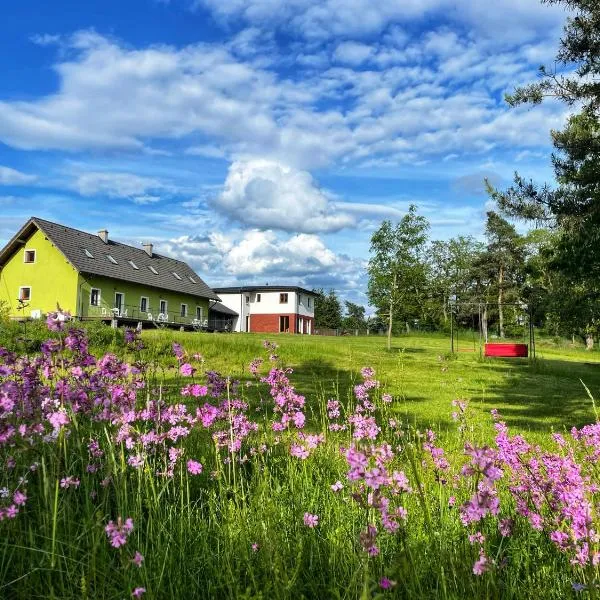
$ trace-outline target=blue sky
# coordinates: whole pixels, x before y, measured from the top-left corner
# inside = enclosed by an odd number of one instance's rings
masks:
[[[187,260],[211,285],[276,282],[335,288],[343,297],[366,305],[366,266],[370,235],[383,219],[399,220],[412,202],[430,220],[432,238],[445,239],[458,234],[481,236],[488,201],[483,189],[484,176],[501,185],[509,183],[515,170],[539,180],[549,180],[550,128],[560,128],[567,114],[557,102],[511,110],[503,103],[504,92],[535,79],[539,64],[552,64],[566,13],[533,0],[386,0],[110,0],[81,2],[24,0],[3,9],[0,38],[0,243],[6,242],[29,216],[36,215],[90,231],[108,228],[112,237],[134,245],[150,239],[159,251]]]

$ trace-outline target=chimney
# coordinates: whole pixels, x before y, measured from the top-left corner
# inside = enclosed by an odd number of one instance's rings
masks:
[[[153,256],[153,244],[149,242],[143,242],[142,244],[143,248],[150,258],[151,257]]]
[[[108,230],[104,229],[99,231],[98,230],[98,235],[102,240],[105,244],[108,244]]]

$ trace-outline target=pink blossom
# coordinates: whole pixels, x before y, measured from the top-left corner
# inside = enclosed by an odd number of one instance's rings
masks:
[[[308,513],[304,513],[304,519],[303,517],[304,525],[310,528],[315,528],[318,524],[319,518],[317,515],[311,514],[307,512]]]
[[[132,561],[137,567],[141,567],[142,563],[144,560],[144,556],[138,551],[136,551],[134,557],[133,556]]]
[[[132,596],[136,598],[141,598],[142,596],[146,591],[147,590],[143,587],[138,587],[134,589],[132,593]]]
[[[194,367],[192,367],[192,365],[188,363],[185,363],[181,365],[180,369],[179,369],[181,374],[185,376],[191,376],[193,375],[195,371]]]
[[[332,491],[336,492],[340,491],[344,487],[342,483],[339,480],[335,482],[337,483],[332,484],[331,487]]]
[[[191,459],[187,461],[187,469],[190,474],[194,475],[198,475],[202,473],[203,469],[203,467],[201,463]]]

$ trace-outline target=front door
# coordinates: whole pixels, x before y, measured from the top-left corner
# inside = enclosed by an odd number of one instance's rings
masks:
[[[279,319],[279,332],[289,332],[289,316],[280,316]]]
[[[246,316],[246,327],[245,331],[248,332],[250,331],[250,317],[248,316]]]
[[[121,314],[124,307],[124,294],[122,293],[116,292],[115,295],[115,307],[118,311],[119,315]]]

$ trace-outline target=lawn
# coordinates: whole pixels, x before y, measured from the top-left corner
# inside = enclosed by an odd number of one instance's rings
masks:
[[[448,356],[448,338],[436,334],[396,338],[390,353],[381,337],[270,336],[279,347],[264,348],[264,336],[145,331],[142,350],[134,338],[124,344],[121,332],[90,330],[98,344],[91,357],[81,331],[60,331],[36,353],[21,356],[0,350],[0,581],[0,598],[106,599],[139,598],[146,600],[201,598],[382,600],[386,598],[509,599],[565,598],[577,593],[597,598],[600,545],[598,530],[600,426],[585,427],[572,436],[568,430],[594,421],[594,406],[580,380],[595,394],[599,387],[597,354],[546,343],[538,345],[538,360],[482,360],[471,351]]]
[[[199,352],[204,356],[206,367],[243,380],[249,380],[248,365],[252,359],[263,354],[262,341],[268,338],[279,344],[278,354],[285,365],[294,369],[292,380],[301,393],[305,394],[309,407],[316,409],[328,397],[349,397],[362,367],[371,365],[384,386],[394,397],[394,410],[404,421],[421,428],[432,426],[440,431],[453,430],[451,401],[455,399],[469,399],[473,426],[477,426],[481,435],[489,438],[494,433],[488,411],[497,408],[509,427],[539,441],[545,440],[548,432],[580,427],[594,420],[593,405],[582,383],[586,385],[592,394],[600,397],[600,353],[553,344],[549,341],[537,341],[537,361],[522,359],[480,358],[478,348],[466,334],[453,358],[449,353],[449,337],[441,334],[409,335],[393,339],[392,351],[387,351],[384,338],[379,336],[351,336],[335,337],[241,334],[204,334],[163,331],[145,331],[145,338],[166,348],[174,341],[179,341],[191,352]]]

